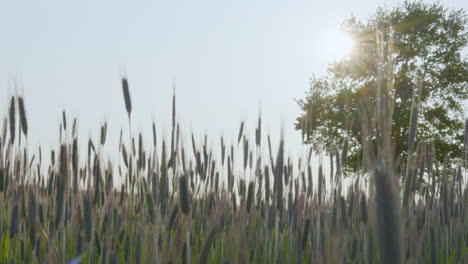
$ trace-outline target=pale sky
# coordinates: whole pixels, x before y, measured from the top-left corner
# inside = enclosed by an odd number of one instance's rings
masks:
[[[303,98],[309,86],[309,76],[323,74],[327,66],[341,49],[337,41],[339,24],[351,14],[365,20],[378,6],[387,5],[391,6],[400,1],[365,0],[319,1],[223,1],[217,0],[201,1],[45,1],[0,0],[0,99],[6,112],[9,98],[14,92],[11,81],[17,79],[25,96],[30,134],[29,140],[32,146],[57,144],[58,130],[62,109],[66,110],[69,116],[79,116],[79,128],[82,144],[90,133],[97,138],[102,120],[109,120],[109,138],[115,145],[121,128],[128,129],[120,80],[122,72],[128,76],[132,95],[134,128],[143,131],[150,142],[151,120],[155,120],[158,128],[169,131],[173,79],[176,83],[177,113],[187,135],[192,127],[198,137],[207,132],[211,141],[217,144],[219,135],[224,134],[229,138],[237,136],[240,120],[247,120],[246,126],[253,136],[256,118],[261,107],[264,132],[270,132],[276,142],[283,123],[287,148],[291,153],[301,149],[300,134],[293,130],[293,123],[301,111],[294,100]],[[468,9],[468,0],[447,0],[442,3],[448,7]]]

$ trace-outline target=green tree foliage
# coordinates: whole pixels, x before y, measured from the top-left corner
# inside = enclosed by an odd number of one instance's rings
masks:
[[[310,90],[303,99],[297,101],[303,112],[297,119],[295,128],[302,131],[303,141],[312,145],[316,151],[320,149],[332,152],[348,138],[349,144],[347,166],[354,169],[362,156],[362,127],[367,123],[372,122],[373,108],[376,102],[376,78],[377,72],[376,27],[393,28],[394,32],[395,63],[394,70],[394,106],[392,136],[395,144],[395,155],[405,154],[407,149],[408,131],[413,92],[418,77],[422,79],[421,101],[417,134],[417,141],[433,142],[438,151],[437,158],[441,161],[446,154],[452,157],[460,157],[463,138],[463,100],[468,99],[468,59],[464,51],[468,44],[467,16],[464,10],[448,9],[440,4],[429,4],[421,2],[405,2],[391,9],[379,8],[366,23],[354,17],[346,19],[343,24],[342,30],[350,35],[355,43],[352,52],[346,57],[332,63],[323,77],[312,77]]]

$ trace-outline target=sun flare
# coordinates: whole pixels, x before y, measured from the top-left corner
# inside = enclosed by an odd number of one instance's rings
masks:
[[[351,53],[355,45],[354,41],[350,35],[344,32],[336,30],[337,31],[329,32],[328,33],[324,42],[324,48],[327,54],[332,57],[333,60],[340,60],[349,56]]]

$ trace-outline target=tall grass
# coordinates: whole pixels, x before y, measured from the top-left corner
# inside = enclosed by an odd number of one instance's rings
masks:
[[[256,123],[253,142],[247,124],[242,122],[234,143],[230,144],[221,136],[219,146],[209,146],[206,134],[200,142],[192,133],[190,145],[183,144],[176,114],[176,96],[172,98],[170,150],[167,141],[152,122],[152,145],[140,133],[130,134],[129,142],[119,139],[119,160],[106,160],[101,152],[104,145],[115,143],[107,141],[107,122],[101,126],[98,148],[89,138],[87,155],[81,158],[75,118],[72,130],[67,129],[65,111],[61,126],[65,135],[51,154],[50,164],[43,164],[42,151],[37,152],[37,158],[27,156],[27,145],[14,147],[17,122],[26,137],[28,133],[23,97],[12,97],[5,118],[0,149],[0,263],[56,263],[77,260],[84,263],[468,263],[468,194],[461,162],[446,159],[444,164],[438,164],[432,142],[418,142],[414,130],[410,135],[411,147],[404,167],[393,160],[391,135],[392,100],[391,61],[379,52],[381,67],[379,71],[379,102],[374,116],[366,116],[374,111],[363,111],[363,136],[366,153],[356,174],[346,177],[343,165],[346,161],[349,145],[347,140],[331,151],[331,174],[325,174],[323,165],[312,162],[310,151],[306,158],[286,156],[284,148],[284,139],[272,140],[269,135],[262,135],[261,117]],[[132,108],[128,78],[121,78],[125,108],[130,121]],[[391,53],[391,36],[378,35],[380,52]],[[415,113],[409,126],[412,131],[417,128],[417,111],[413,109]],[[372,131],[378,131],[378,141],[370,141]],[[468,129],[465,127],[465,161]],[[19,121],[15,116],[18,101]],[[267,146],[260,144],[267,137]],[[216,156],[215,148],[221,150]],[[379,122],[366,122],[373,119]]]

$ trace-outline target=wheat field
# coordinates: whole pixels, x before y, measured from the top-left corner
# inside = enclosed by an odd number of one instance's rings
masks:
[[[60,124],[60,136],[54,149],[49,153],[28,149],[28,121],[24,96],[14,95],[9,101],[0,136],[0,263],[330,263],[468,263],[468,194],[466,180],[466,170],[468,155],[468,120],[465,121],[465,136],[463,156],[453,160],[446,158],[442,163],[436,159],[437,150],[431,142],[416,141],[418,102],[414,96],[410,128],[408,159],[394,158],[390,132],[392,123],[391,82],[382,81],[393,78],[391,59],[380,56],[380,69],[378,73],[379,100],[375,106],[367,105],[374,110],[365,129],[364,153],[360,168],[351,174],[345,167],[349,145],[346,140],[327,154],[333,162],[313,162],[312,147],[305,159],[285,155],[283,138],[273,139],[262,130],[262,118],[256,122],[254,136],[249,136],[246,123],[241,122],[235,142],[229,145],[223,137],[214,140],[220,144],[209,145],[206,133],[201,141],[192,134],[188,143],[181,142],[181,130],[176,115],[176,94],[172,97],[171,136],[166,140],[152,123],[152,137],[148,139],[132,129],[132,110],[131,87],[126,76],[121,78],[121,87],[116,87],[116,92],[122,92],[125,109],[128,115],[128,138],[120,137],[118,142],[107,142],[107,123],[102,124],[97,141],[87,140],[87,145],[79,145],[76,118],[69,119],[64,110]],[[119,160],[105,159],[103,148],[106,144],[118,145]],[[44,155],[50,156],[47,163]]]

